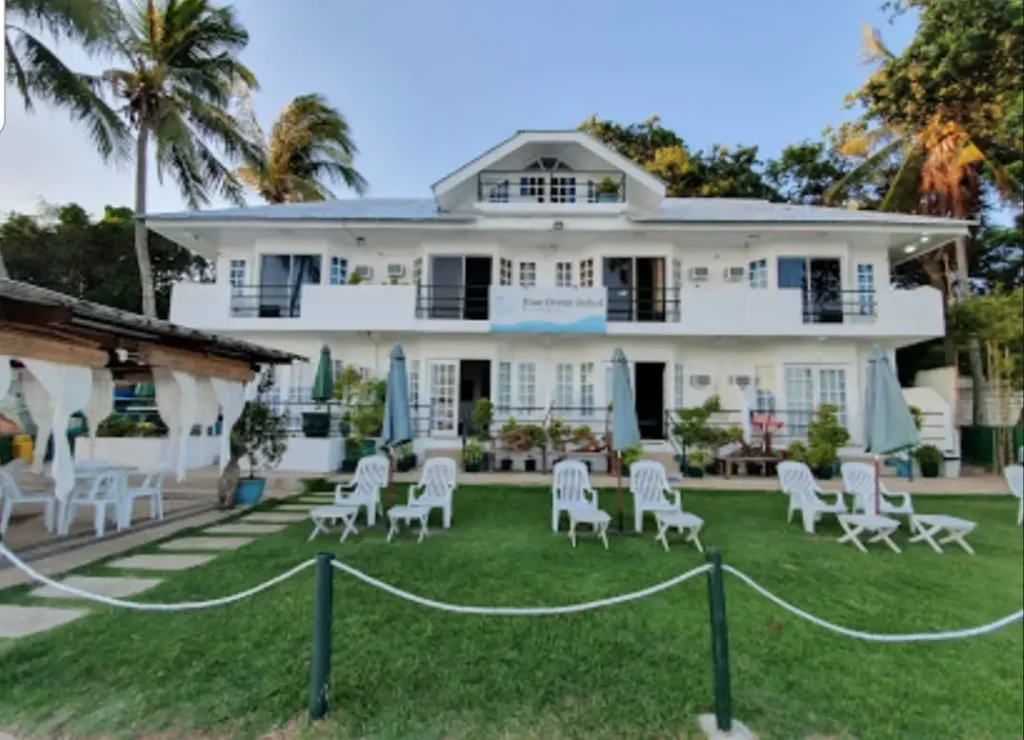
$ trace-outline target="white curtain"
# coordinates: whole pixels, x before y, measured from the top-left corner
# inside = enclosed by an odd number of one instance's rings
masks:
[[[187,447],[192,428],[197,422],[197,399],[196,378],[189,373],[178,371],[172,371],[172,375],[179,388],[180,405],[178,410],[179,428],[177,455],[177,478],[179,482],[184,480],[187,467]]]
[[[171,458],[168,462],[174,462],[174,452],[177,448],[175,443],[179,438],[179,433],[181,425],[179,413],[179,409],[181,402],[179,385],[170,370],[163,368],[152,368],[157,410],[160,417],[168,429],[168,440]]]
[[[51,419],[49,432],[53,435],[53,457],[52,476],[55,481],[55,493],[60,500],[66,500],[74,486],[74,464],[67,436],[68,421],[70,414],[87,408],[92,390],[92,374],[90,368],[23,358],[23,363],[48,396],[48,405]],[[36,450],[36,459],[40,461],[45,454],[46,436],[38,435],[37,448],[43,449],[43,456]],[[37,426],[41,426],[38,420],[44,417],[45,413],[37,419]]]
[[[112,373],[109,369],[95,367],[92,371],[92,389],[88,407],[84,410],[88,421],[90,437],[95,440],[100,423],[110,416],[114,410],[114,383]]]
[[[29,372],[23,372],[22,377],[22,395],[25,406],[36,427],[36,439],[33,449],[33,462],[32,469],[37,474],[42,474],[47,441],[50,436],[52,427],[52,416],[49,395],[40,382]]]
[[[241,415],[247,396],[248,389],[244,383],[216,378],[211,378],[210,383],[222,410],[222,423],[219,462],[221,472],[223,472],[230,458],[230,440],[231,432]],[[255,389],[256,383],[254,382],[247,385]]]
[[[13,377],[11,366],[11,357],[0,354],[0,400],[6,397],[9,391]]]

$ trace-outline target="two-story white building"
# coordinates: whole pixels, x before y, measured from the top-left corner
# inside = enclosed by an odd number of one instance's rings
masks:
[[[384,375],[392,343],[402,343],[409,361],[412,403],[421,408],[419,425],[438,445],[457,438],[460,419],[475,399],[490,396],[500,417],[540,418],[548,406],[569,422],[603,425],[612,350],[622,346],[632,363],[640,431],[654,449],[666,435],[666,413],[737,385],[788,422],[787,437],[800,437],[814,408],[825,401],[840,406],[855,443],[859,443],[866,357],[873,342],[892,350],[944,334],[942,298],[933,288],[897,289],[890,286],[891,267],[967,233],[968,224],[939,218],[769,203],[759,200],[666,198],[661,180],[579,131],[523,131],[435,182],[431,198],[349,200],[149,216],[148,228],[217,261],[217,282],[175,285],[170,320],[315,358],[326,343],[337,361]],[[309,392],[313,364],[278,374],[281,396],[300,401]]]

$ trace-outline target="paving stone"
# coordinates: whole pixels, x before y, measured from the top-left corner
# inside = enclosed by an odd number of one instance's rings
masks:
[[[255,535],[268,534],[278,532],[285,528],[285,524],[263,524],[229,523],[215,526],[202,530],[207,534],[248,535]]]
[[[147,590],[160,583],[162,579],[150,578],[116,577],[97,577],[77,576],[73,575],[63,579],[60,583],[91,593],[116,598],[124,598]],[[51,586],[42,586],[31,591],[30,595],[38,597],[74,599],[81,598]]]
[[[295,503],[293,504],[286,504],[278,506],[275,510],[278,511],[294,512],[299,511],[307,512],[311,509],[321,504],[313,503],[307,503],[303,504]]]
[[[168,541],[160,545],[160,549],[165,550],[183,551],[188,550],[208,550],[221,551],[234,550],[252,542],[253,538],[239,537],[210,537],[196,536],[194,537],[184,537]]]
[[[286,512],[271,511],[267,512],[255,512],[247,516],[243,517],[240,521],[244,523],[290,523],[305,520],[309,518],[305,513],[297,512]]]
[[[68,623],[86,615],[89,610],[83,609],[0,605],[0,638],[18,638],[46,631]]]
[[[112,561],[106,565],[111,568],[168,571],[184,570],[202,565],[213,560],[216,556],[212,554],[139,554]]]

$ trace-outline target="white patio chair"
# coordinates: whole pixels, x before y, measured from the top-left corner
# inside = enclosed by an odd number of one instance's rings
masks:
[[[1007,466],[1004,470],[1004,475],[1008,486],[1013,496],[1017,497],[1020,501],[1018,512],[1018,525],[1024,524],[1024,465],[1017,464]]]
[[[104,537],[106,522],[109,520],[115,522],[119,529],[123,528],[122,523],[119,491],[121,484],[120,477],[124,474],[114,471],[99,474],[89,479],[87,487],[73,489],[68,500],[62,504],[59,519],[59,534],[67,535],[76,516],[79,507],[90,506],[94,508],[94,530],[97,538]]]
[[[659,512],[682,512],[680,491],[671,488],[663,465],[659,461],[643,460],[630,465],[630,492],[633,496],[634,510],[634,524],[636,533],[642,532],[644,515],[648,512],[655,514]]]
[[[439,507],[442,511],[443,528],[450,528],[453,512],[453,494],[457,485],[456,480],[456,464],[454,459],[439,457],[427,459],[418,483],[409,487],[407,503],[409,507],[434,509]],[[422,491],[417,496],[417,490]]]
[[[847,462],[840,465],[844,491],[854,497],[852,511],[875,514],[875,467],[871,464],[860,462]],[[883,481],[879,480],[879,509],[877,513],[882,516],[901,515],[911,516],[914,512],[910,494],[902,492],[889,492]]]
[[[378,511],[383,514],[380,492],[388,483],[389,461],[385,455],[374,455],[361,458],[358,463],[353,478],[349,483],[338,484],[335,489],[335,504],[340,505],[357,505],[366,507],[367,526],[375,526]]]
[[[590,524],[608,549],[607,527],[612,517],[598,507],[598,493],[591,485],[587,468],[583,462],[576,460],[563,460],[553,467],[552,502],[552,530],[557,532],[559,528],[560,518],[563,511],[568,515],[570,524],[569,538],[575,548],[576,543],[575,530],[578,523]]]
[[[0,499],[2,503],[0,507],[0,536],[5,533],[11,517],[16,506],[43,506],[44,514],[44,525],[47,532],[53,532],[55,524],[54,519],[56,499],[52,493],[34,494],[26,494],[21,490],[18,480],[20,474],[25,465],[24,461],[20,459],[15,459],[0,467]]]
[[[160,520],[164,519],[164,510],[162,497],[164,480],[168,473],[174,471],[175,467],[167,463],[161,463],[157,468],[147,475],[138,487],[128,488],[121,494],[121,521],[119,527],[124,528],[130,527],[135,499],[149,499],[149,519]]]
[[[809,467],[804,463],[792,461],[785,461],[778,464],[777,473],[783,492],[789,496],[789,508],[787,521],[792,521],[793,514],[799,510],[802,514],[805,532],[813,533],[816,522],[825,514],[841,514],[847,511],[842,492],[822,490],[817,484]],[[821,500],[820,495],[835,495],[835,501],[831,503]]]

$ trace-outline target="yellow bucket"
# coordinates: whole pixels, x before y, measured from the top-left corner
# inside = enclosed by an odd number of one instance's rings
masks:
[[[15,458],[23,460],[31,463],[33,455],[33,440],[29,435],[19,434],[14,437],[13,442],[13,453]]]

